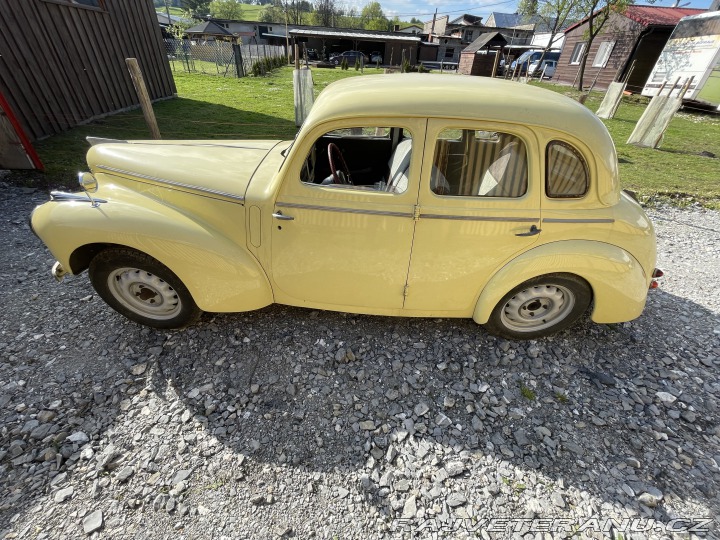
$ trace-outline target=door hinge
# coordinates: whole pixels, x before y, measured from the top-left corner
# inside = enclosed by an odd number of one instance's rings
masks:
[[[409,287],[410,286],[406,284],[404,287],[403,292],[403,297],[405,297],[405,299],[408,295]]]
[[[420,205],[415,205],[414,208],[413,214],[413,218],[415,221],[419,220],[420,216]]]

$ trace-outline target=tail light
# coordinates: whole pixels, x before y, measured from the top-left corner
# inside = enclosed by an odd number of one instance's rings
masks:
[[[651,289],[655,289],[659,287],[659,283],[660,282],[656,281],[664,276],[664,272],[660,269],[659,268],[655,268],[652,273],[652,277],[649,288]]]

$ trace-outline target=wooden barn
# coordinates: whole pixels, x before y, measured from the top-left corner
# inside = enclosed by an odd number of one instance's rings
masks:
[[[130,108],[139,103],[125,63],[127,57],[137,58],[152,100],[173,96],[176,90],[169,66],[152,0],[0,0],[0,168],[31,168],[41,166],[31,147],[31,142],[66,130],[74,126],[108,114]]]
[[[705,10],[687,8],[629,5],[623,13],[612,13],[602,30],[594,39],[589,52],[583,82],[587,89],[596,79],[595,88],[604,90],[612,81],[623,80],[629,75],[627,86],[628,91],[640,93],[664,46],[677,23],[684,16],[700,14]],[[565,43],[552,81],[565,84],[576,84],[581,59],[587,45],[584,34],[588,28],[587,19],[568,28],[565,32]]]
[[[492,72],[495,61],[496,53],[504,48],[507,44],[507,42],[500,32],[489,32],[482,34],[461,52],[458,73],[469,75],[492,76]]]

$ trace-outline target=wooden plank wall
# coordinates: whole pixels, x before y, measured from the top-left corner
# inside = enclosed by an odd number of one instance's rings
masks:
[[[636,41],[643,29],[642,25],[624,16],[614,14],[600,33],[594,40],[590,50],[584,74],[584,87],[588,89],[597,75],[596,89],[607,89],[610,83],[614,82],[616,75],[620,69],[625,67],[632,52]],[[578,42],[587,41],[582,37],[587,29],[587,22],[566,33],[565,41],[554,77],[552,81],[564,84],[572,84],[575,79],[580,66],[575,64],[571,65],[570,60],[575,46]],[[615,40],[615,45],[605,68],[596,68],[592,66],[601,43]]]
[[[125,57],[136,57],[143,72],[151,99],[172,96],[176,91],[156,16],[151,0],[101,0],[103,10],[67,4],[60,0],[0,0],[0,87],[30,139],[35,140],[57,133],[98,116],[136,105],[138,100],[125,64]]]

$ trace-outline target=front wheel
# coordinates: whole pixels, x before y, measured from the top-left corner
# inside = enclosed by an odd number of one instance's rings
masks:
[[[128,249],[118,248],[102,251],[92,260],[89,267],[89,276],[93,286],[101,298],[116,311],[133,321],[144,325],[162,329],[180,328],[191,324],[197,320],[201,313],[188,290],[176,275],[169,269],[153,258],[143,253]]]
[[[592,299],[592,290],[586,281],[572,274],[551,274],[531,279],[514,288],[497,304],[485,326],[490,333],[511,339],[533,339],[550,335],[565,329],[574,324],[587,309]]]

